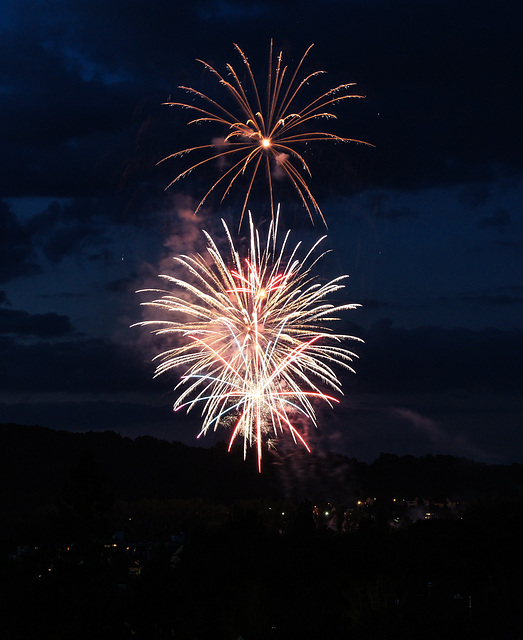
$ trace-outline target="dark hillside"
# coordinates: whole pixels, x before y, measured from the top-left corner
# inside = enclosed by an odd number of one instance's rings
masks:
[[[521,576],[523,565],[520,549],[523,530],[522,467],[485,465],[446,456],[401,457],[383,454],[370,466],[338,455],[269,452],[261,475],[250,452],[245,462],[241,448],[228,454],[224,443],[205,450],[145,437],[132,440],[113,433],[70,433],[17,425],[0,426],[0,481],[3,489],[0,577],[8,587],[2,637],[23,640],[29,637],[51,640],[125,638],[199,640],[249,640],[344,637],[360,640],[377,638],[503,640],[523,636]]]

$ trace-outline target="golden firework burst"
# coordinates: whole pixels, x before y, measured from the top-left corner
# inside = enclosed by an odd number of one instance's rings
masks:
[[[244,179],[247,186],[240,217],[241,225],[256,177],[265,167],[273,218],[275,209],[273,188],[276,176],[285,176],[291,183],[313,222],[315,213],[326,223],[318,203],[307,183],[311,171],[303,155],[295,146],[319,142],[355,142],[368,145],[365,141],[342,137],[322,131],[306,131],[312,120],[337,118],[329,109],[335,103],[350,98],[364,97],[350,92],[355,83],[340,84],[300,108],[294,106],[299,95],[308,82],[325,71],[315,71],[299,80],[299,73],[313,45],[306,50],[291,77],[287,66],[282,64],[282,52],[274,56],[272,40],[270,46],[266,101],[263,105],[259,89],[247,57],[238,45],[234,45],[245,67],[247,79],[245,87],[233,66],[227,62],[228,80],[207,62],[198,59],[215,77],[232,99],[232,108],[227,108],[195,88],[180,87],[204,105],[171,101],[164,105],[182,107],[194,111],[198,116],[187,124],[214,123],[224,128],[223,137],[208,144],[186,148],[166,156],[160,163],[197,151],[206,156],[178,174],[167,187],[186,177],[189,173],[213,161],[220,160],[222,165],[230,160],[230,164],[207,191],[197,206],[195,212],[201,208],[210,194],[217,188],[222,188],[222,201],[239,179]]]

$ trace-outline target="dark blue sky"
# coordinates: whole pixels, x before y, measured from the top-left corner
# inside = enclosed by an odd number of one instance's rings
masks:
[[[119,2],[115,0],[12,2],[0,7],[0,142],[3,160],[0,182],[0,420],[74,429],[114,429],[128,435],[146,433],[193,443],[198,423],[170,415],[172,380],[150,381],[157,346],[144,332],[128,326],[142,317],[135,290],[151,284],[173,255],[200,247],[202,229],[218,230],[220,214],[233,220],[242,199],[234,191],[220,209],[215,201],[195,219],[190,213],[209,177],[205,172],[164,191],[177,167],[155,165],[164,155],[223,132],[186,127],[188,112],[160,106],[167,98],[184,99],[179,84],[214,93],[213,78],[194,59],[204,59],[224,73],[226,62],[241,66],[232,42],[243,48],[257,74],[265,73],[271,37],[292,68],[313,42],[304,71],[327,70],[316,82],[320,91],[344,82],[356,82],[364,101],[347,101],[334,107],[339,118],[328,126],[340,135],[369,141],[376,147],[320,144],[310,157],[311,185],[327,218],[330,274],[350,273],[346,296],[364,307],[347,315],[348,328],[367,340],[340,409],[320,422],[318,445],[371,461],[380,451],[402,454],[448,453],[491,462],[523,461],[523,171],[522,8],[515,2],[328,1],[321,3],[291,2]],[[326,230],[311,226],[299,201],[287,192],[281,202],[285,223],[309,245]],[[253,212],[259,221],[269,216],[264,203],[253,201]]]

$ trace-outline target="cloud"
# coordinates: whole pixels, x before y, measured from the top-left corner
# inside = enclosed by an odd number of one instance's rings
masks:
[[[457,456],[492,463],[509,464],[516,461],[522,461],[522,445],[523,435],[520,427],[523,416],[523,402],[518,391],[507,393],[491,392],[486,388],[475,390],[462,390],[431,391],[427,393],[412,393],[408,391],[389,393],[381,391],[361,394],[354,390],[346,394],[346,398],[338,408],[318,423],[318,436],[333,441],[335,450],[371,463],[382,452],[399,455],[414,455],[439,454]],[[332,440],[333,433],[337,435],[338,443]]]
[[[164,212],[169,200],[165,195],[161,200],[152,192],[150,200],[146,206],[141,197],[127,205],[124,199],[115,197],[95,198],[75,198],[69,201],[54,201],[41,212],[31,217],[25,227],[33,245],[37,247],[41,255],[55,265],[68,256],[74,256],[107,263],[114,260],[114,239],[135,231],[136,227],[141,228],[145,225],[151,226],[152,222],[157,222],[160,212]],[[148,233],[153,236],[154,230]]]
[[[372,299],[361,299],[356,302],[362,305],[362,308],[366,310],[379,311],[384,311],[394,306],[393,304],[387,301]]]
[[[498,247],[504,250],[509,250],[518,254],[523,254],[523,241],[517,240],[497,240],[492,242],[492,246]]]
[[[463,186],[458,195],[459,201],[474,209],[478,208],[486,204],[491,197],[491,190],[485,183],[474,183]]]
[[[470,295],[459,298],[462,300],[475,303],[497,307],[509,307],[523,304],[523,292],[516,296],[512,293],[504,293],[500,292],[498,293],[485,293],[474,295]]]
[[[478,227],[483,228],[490,227],[505,228],[511,224],[511,219],[509,213],[504,209],[500,208],[493,212],[490,216],[486,216],[481,219],[478,223]]]
[[[394,221],[403,218],[408,218],[415,217],[419,214],[407,206],[394,207],[389,205],[390,195],[382,191],[377,191],[379,192],[369,194],[367,198],[367,208],[375,217]]]
[[[32,218],[29,224],[35,239],[44,255],[51,263],[56,263],[62,260],[65,256],[73,254],[79,255],[86,251],[88,245],[96,241],[97,246],[104,242],[103,236],[107,226],[100,218],[99,206],[90,199],[76,199],[69,203],[54,202],[50,205],[40,214]]]
[[[10,305],[11,304],[5,292],[5,291],[0,290],[0,304]]]
[[[129,292],[134,291],[136,284],[136,274],[131,275],[131,276],[113,281],[108,283],[105,288],[108,291],[118,293],[124,293],[128,294]]]
[[[40,268],[37,263],[37,257],[32,245],[32,235],[25,225],[20,223],[8,205],[0,199],[0,282],[5,283],[17,277],[33,275],[39,272]]]
[[[247,5],[241,2],[222,0],[211,0],[204,3],[199,13],[202,19],[208,21],[229,21],[238,22],[245,19],[256,20],[261,16],[271,12],[267,2],[257,2]]]
[[[158,391],[159,385],[151,381],[151,372],[145,362],[145,358],[127,345],[123,346],[102,339],[84,339],[53,341],[21,342],[11,337],[0,337],[0,347],[2,354],[0,365],[0,387],[3,391],[32,393],[38,392],[83,393],[146,391],[152,389]]]
[[[37,296],[40,298],[46,300],[54,300],[58,299],[65,300],[74,300],[85,299],[88,295],[84,292],[70,292],[62,291],[55,293],[42,293]]]
[[[484,289],[473,291],[463,295],[455,296],[447,296],[439,298],[439,303],[451,303],[452,305],[465,304],[474,308],[484,310],[489,307],[493,308],[514,307],[516,308],[523,303],[523,286],[518,286],[494,287],[490,289]]]
[[[399,407],[390,408],[391,415],[396,415],[419,437],[423,437],[427,440],[425,446],[427,451],[451,451],[454,456],[465,456],[477,460],[483,460],[495,457],[492,451],[486,451],[470,440],[468,436],[462,433],[454,433],[439,422],[429,417],[423,415],[417,411],[409,408]]]
[[[36,425],[69,431],[103,431],[110,430],[132,438],[147,435],[171,441],[175,440],[191,446],[211,446],[219,439],[212,434],[203,440],[197,440],[199,425],[195,417],[174,413],[169,403],[156,406],[131,399],[127,401],[82,400],[74,401],[55,401],[51,400],[15,403],[0,403],[0,424],[15,424]]]
[[[70,335],[73,331],[73,327],[68,317],[54,313],[36,314],[31,314],[20,310],[0,309],[0,335],[33,336],[39,338],[55,338]]]
[[[403,207],[399,208],[394,208],[383,210],[382,208],[375,213],[378,218],[382,218],[390,220],[397,220],[401,218],[409,218],[414,217],[419,214],[408,207]]]
[[[511,80],[518,76],[519,30],[523,8],[509,0],[501,0],[495,12],[486,0],[474,4],[474,20],[465,5],[446,0],[428,8],[412,1],[393,5],[383,1],[364,3],[329,2],[321,12],[313,4],[294,1],[283,4],[271,1],[243,4],[229,0],[183,4],[159,0],[130,7],[117,0],[69,3],[62,0],[46,5],[32,1],[12,8],[12,18],[4,24],[0,46],[1,107],[0,142],[8,161],[0,177],[0,190],[8,194],[89,195],[115,186],[126,171],[142,125],[158,115],[160,102],[179,86],[202,77],[193,59],[201,58],[222,69],[231,58],[233,41],[243,47],[256,70],[266,68],[269,33],[290,61],[297,60],[309,44],[316,43],[307,71],[324,67],[335,82],[357,81],[368,98],[360,104],[340,104],[339,133],[373,142],[378,147],[364,157],[365,168],[353,169],[356,148],[343,148],[345,170],[329,176],[336,189],[349,190],[367,174],[375,181],[398,185],[469,181],[480,183],[500,166],[507,172],[519,170],[518,146],[513,141],[520,128],[521,87]],[[166,142],[156,129],[140,139],[141,152],[159,159]],[[495,131],[485,145],[485,122],[496,122]],[[329,178],[326,162],[311,170]],[[485,77],[489,78],[488,99],[484,93]],[[346,39],[346,25],[351,24],[351,38]],[[292,23],[292,44],[287,31]],[[468,196],[477,203],[483,196]],[[140,182],[145,172],[132,178]]]
[[[361,389],[373,391],[398,391],[412,393],[453,389],[474,389],[485,388],[509,391],[520,389],[523,382],[523,331],[516,329],[509,331],[490,329],[477,330],[459,329],[446,329],[439,327],[422,327],[407,329],[394,328],[391,322],[384,319],[371,327],[363,337],[366,343],[358,347],[359,360],[356,364],[357,376],[354,382]]]

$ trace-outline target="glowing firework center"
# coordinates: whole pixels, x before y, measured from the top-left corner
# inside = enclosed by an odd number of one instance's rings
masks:
[[[359,306],[354,304],[334,305],[328,301],[329,296],[343,288],[344,275],[323,284],[317,282],[311,270],[325,254],[314,255],[323,237],[309,250],[303,259],[298,258],[300,243],[287,253],[290,231],[278,242],[278,215],[270,226],[266,242],[262,241],[250,217],[250,241],[248,255],[242,257],[236,248],[228,227],[224,222],[229,245],[229,256],[225,259],[212,238],[207,234],[209,260],[200,255],[176,257],[176,261],[187,273],[187,280],[167,275],[160,276],[174,288],[180,288],[189,293],[190,301],[171,292],[155,289],[143,290],[160,296],[143,304],[180,319],[158,319],[141,322],[140,326],[150,326],[155,334],[174,337],[178,345],[159,354],[155,376],[176,369],[183,369],[183,375],[176,388],[181,391],[174,405],[174,410],[202,406],[203,423],[200,435],[223,426],[232,428],[229,449],[238,436],[243,437],[244,447],[256,446],[261,469],[262,442],[285,430],[308,449],[307,444],[296,427],[296,416],[303,416],[316,425],[315,400],[321,400],[331,405],[339,400],[323,391],[326,386],[341,395],[341,385],[331,365],[338,365],[350,370],[355,354],[340,346],[341,342],[358,338],[332,332],[327,325],[338,319],[337,313]]]

